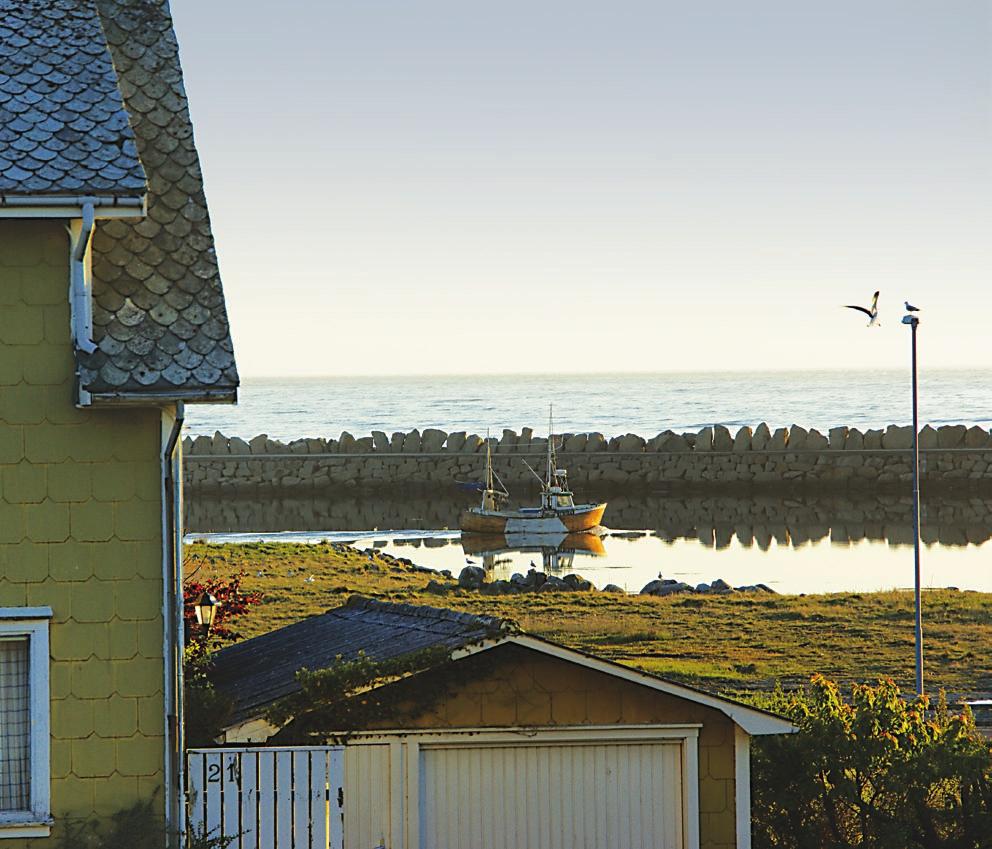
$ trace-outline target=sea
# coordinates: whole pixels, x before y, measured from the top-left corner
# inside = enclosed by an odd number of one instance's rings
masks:
[[[732,429],[765,421],[771,428],[796,424],[824,432],[832,426],[843,425],[865,429],[912,422],[911,375],[907,371],[774,371],[770,372],[478,375],[270,378],[244,378],[238,405],[190,405],[186,411],[189,435],[221,433],[249,438],[259,434],[285,441],[301,437],[337,438],[343,430],[360,437],[378,429],[388,433],[431,427],[452,431],[500,435],[503,428],[531,427],[536,435],[547,435],[550,406],[556,433],[602,432],[606,437],[628,433],[650,437],[663,430],[688,431],[719,423]],[[992,369],[927,371],[919,377],[919,423],[992,426]]]
[[[358,500],[350,493],[315,493],[298,498],[265,497],[260,501],[192,495],[186,502],[189,538],[215,542],[335,540],[413,558],[420,565],[457,572],[467,563],[482,563],[497,578],[535,566],[550,571],[578,571],[601,587],[611,582],[633,593],[659,574],[694,584],[721,578],[736,586],[762,582],[781,594],[902,589],[912,585],[914,566],[909,493],[903,498],[782,498],[769,507],[753,500],[704,499],[686,502],[630,496],[625,505],[612,499],[605,520],[609,530],[598,553],[512,546],[482,556],[459,538],[456,515],[469,503],[453,489],[424,501],[388,503],[380,497]],[[767,422],[772,427],[797,424],[823,431],[840,424],[867,429],[910,423],[913,410],[909,371],[778,371],[707,373],[389,377],[245,378],[238,406],[191,406],[186,410],[189,435],[221,433],[249,438],[262,432],[285,442],[300,437],[336,437],[344,430],[356,436],[429,427],[482,434],[530,426],[538,436],[547,434],[549,405],[553,406],[555,432],[653,435],[664,429],[689,431],[720,422],[730,428]],[[988,553],[992,543],[992,498],[929,499],[924,491],[923,587],[992,592]],[[919,383],[920,423],[992,426],[992,371],[926,371]]]

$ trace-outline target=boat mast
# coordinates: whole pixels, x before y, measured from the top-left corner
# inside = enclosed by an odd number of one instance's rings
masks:
[[[547,480],[546,487],[550,489],[554,479],[554,468],[556,461],[555,455],[554,440],[553,415],[553,405],[549,405],[549,428],[547,466]]]

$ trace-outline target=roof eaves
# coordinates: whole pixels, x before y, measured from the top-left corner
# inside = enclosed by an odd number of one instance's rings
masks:
[[[114,218],[143,218],[147,212],[147,198],[145,194],[135,195],[75,196],[52,194],[23,194],[5,193],[0,195],[0,218],[74,218],[81,217],[83,207],[89,204],[93,205],[95,217],[99,219]]]

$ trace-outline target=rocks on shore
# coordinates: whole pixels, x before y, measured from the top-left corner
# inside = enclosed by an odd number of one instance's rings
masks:
[[[722,579],[717,579],[708,584],[703,582],[695,586],[672,579],[666,579],[659,575],[658,579],[651,581],[642,588],[639,595],[664,596],[687,593],[714,595],[725,595],[735,593],[757,593],[776,594],[775,590],[762,583],[743,586],[734,588]]]

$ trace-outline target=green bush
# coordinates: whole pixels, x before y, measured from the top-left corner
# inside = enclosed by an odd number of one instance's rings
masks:
[[[879,849],[989,849],[992,845],[992,747],[976,730],[971,714],[951,715],[942,696],[933,709],[926,697],[905,700],[890,679],[874,685],[855,685],[849,702],[845,700],[836,684],[816,676],[808,689],[792,694],[776,693],[763,705],[789,718],[800,728],[798,734],[756,738],[753,756],[753,841],[756,849],[845,849],[852,846]]]

